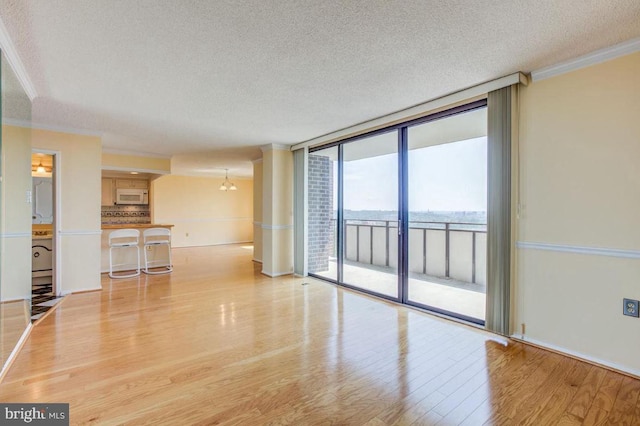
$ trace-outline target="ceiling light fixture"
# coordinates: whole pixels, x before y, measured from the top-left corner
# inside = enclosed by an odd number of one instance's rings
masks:
[[[219,190],[223,191],[227,191],[229,190],[233,191],[237,190],[237,187],[233,183],[229,181],[228,176],[228,169],[225,169],[225,178],[224,182],[220,186]]]
[[[40,162],[38,166],[37,165],[36,172],[39,173],[45,173],[47,172],[41,161]]]

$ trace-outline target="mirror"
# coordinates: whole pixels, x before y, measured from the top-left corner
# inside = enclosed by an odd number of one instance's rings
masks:
[[[33,153],[31,159],[32,181],[32,223],[35,225],[47,224],[49,225],[53,224],[54,215],[53,188],[53,178],[52,174],[53,168],[53,155],[38,153]]]
[[[3,53],[0,56],[0,75],[1,119],[2,129],[0,139],[0,173],[2,180],[0,187],[0,360],[4,369],[11,354],[31,321],[31,263],[32,211],[31,148],[31,103]]]

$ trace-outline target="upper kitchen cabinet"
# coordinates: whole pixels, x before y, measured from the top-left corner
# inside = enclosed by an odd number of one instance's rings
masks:
[[[101,204],[103,206],[113,206],[115,202],[114,194],[115,190],[114,185],[114,179],[108,178],[102,178]]]
[[[133,179],[113,177],[102,177],[101,206],[111,206],[115,205],[116,199],[116,189],[149,189],[149,179]]]
[[[131,188],[136,189],[149,189],[149,184],[148,180],[136,179],[116,179],[115,181],[116,189],[127,189]]]

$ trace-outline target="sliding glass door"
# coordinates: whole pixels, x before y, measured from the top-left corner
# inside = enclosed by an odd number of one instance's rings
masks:
[[[484,322],[486,301],[486,236],[487,200],[487,123],[486,107],[409,127],[407,136],[408,142],[408,250],[407,299],[408,303],[476,322]]]
[[[477,323],[484,323],[486,301],[487,125],[486,101],[479,101],[468,105],[336,143],[329,147],[309,150],[309,273],[362,291]]]

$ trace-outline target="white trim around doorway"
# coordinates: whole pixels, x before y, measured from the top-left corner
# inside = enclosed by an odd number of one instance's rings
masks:
[[[59,234],[62,224],[62,175],[61,171],[62,157],[62,153],[59,151],[45,149],[41,149],[32,146],[32,153],[40,153],[54,156],[53,165],[55,190],[54,193],[54,205],[55,209],[54,216],[54,233],[53,237],[54,243],[54,256],[55,266],[54,271],[55,295],[59,297],[63,294],[62,283],[62,247],[61,238],[59,238]]]

